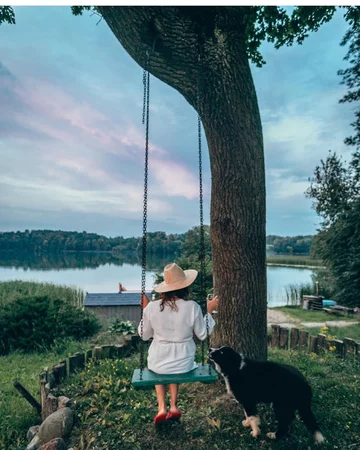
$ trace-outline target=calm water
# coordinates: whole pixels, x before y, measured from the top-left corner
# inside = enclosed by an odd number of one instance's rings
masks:
[[[141,279],[141,267],[138,260],[121,260],[106,254],[73,254],[31,257],[25,255],[21,257],[8,255],[0,259],[0,281],[14,280],[18,279],[72,285],[76,286],[88,292],[117,292],[119,281],[129,290],[139,290]],[[312,270],[303,268],[267,266],[268,300],[269,306],[278,306],[286,304],[285,287],[291,284],[298,284],[311,282]],[[160,259],[150,259],[146,282],[148,290],[152,288],[154,280],[154,274],[162,268],[168,262]]]

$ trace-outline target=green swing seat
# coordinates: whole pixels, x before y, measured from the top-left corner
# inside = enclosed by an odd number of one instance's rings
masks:
[[[154,372],[148,369],[143,369],[142,374],[142,380],[141,377],[141,369],[136,369],[134,371],[131,384],[136,389],[146,389],[158,385],[188,383],[199,382],[208,384],[214,383],[218,378],[218,374],[212,367],[207,364],[200,365],[195,369],[189,372],[181,374],[162,375]]]

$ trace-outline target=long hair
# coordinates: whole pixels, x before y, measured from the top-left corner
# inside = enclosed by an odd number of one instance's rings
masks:
[[[189,289],[190,288],[186,287],[184,288],[168,292],[161,293],[160,311],[164,311],[165,305],[168,305],[172,311],[177,311],[178,309],[176,302],[175,297],[183,299],[187,297],[189,293]]]

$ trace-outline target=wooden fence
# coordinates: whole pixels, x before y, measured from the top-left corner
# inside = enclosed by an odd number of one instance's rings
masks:
[[[52,390],[66,378],[72,375],[78,370],[84,369],[86,365],[91,359],[96,360],[108,358],[122,358],[130,354],[132,349],[138,345],[140,338],[135,335],[127,338],[124,344],[118,345],[107,345],[97,346],[82,353],[76,353],[61,361],[50,369],[46,368],[40,374],[40,404],[37,404],[37,401],[15,380],[14,385],[22,394],[39,412],[43,421],[58,408],[59,398],[55,397]]]
[[[52,390],[58,385],[67,377],[84,368],[90,359],[96,360],[108,358],[122,358],[128,355],[134,347],[136,348],[140,340],[139,335],[128,336],[124,344],[120,345],[109,345],[97,346],[82,353],[76,353],[61,361],[50,369],[46,368],[40,374],[40,403],[17,381],[14,382],[14,386],[41,414],[42,421],[52,413],[57,410],[60,398],[55,397]],[[337,339],[328,339],[325,334],[319,334],[316,336],[311,336],[308,331],[300,330],[297,328],[283,328],[278,325],[272,325],[271,333],[268,337],[268,346],[285,349],[305,349],[310,352],[318,354],[326,350],[332,350],[342,358],[356,357],[360,358],[360,344],[356,343],[353,339],[346,338],[342,341]]]
[[[272,325],[271,335],[269,337],[269,346],[285,349],[297,349],[301,348],[306,349],[310,352],[318,354],[322,351],[328,350],[332,350],[339,356],[344,359],[350,357],[360,357],[360,344],[356,343],[354,339],[344,338],[342,341],[337,339],[328,339],[325,334],[319,334],[315,336],[310,335],[308,331],[300,330],[297,328],[283,328],[278,325]]]

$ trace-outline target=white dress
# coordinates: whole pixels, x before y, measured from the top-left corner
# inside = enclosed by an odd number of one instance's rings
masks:
[[[207,335],[206,322],[206,316],[203,316],[200,306],[195,301],[179,299],[176,303],[178,310],[173,310],[165,303],[164,310],[160,311],[160,301],[151,301],[143,311],[143,324],[142,339],[145,341],[153,337],[153,340],[150,346],[148,356],[148,368],[153,371],[160,374],[176,374],[189,372],[197,367],[195,360],[196,345],[193,339],[194,334],[201,340],[205,340]],[[211,315],[207,314],[208,318],[209,334],[212,332],[215,322]],[[141,337],[141,322],[138,327],[138,332]]]

